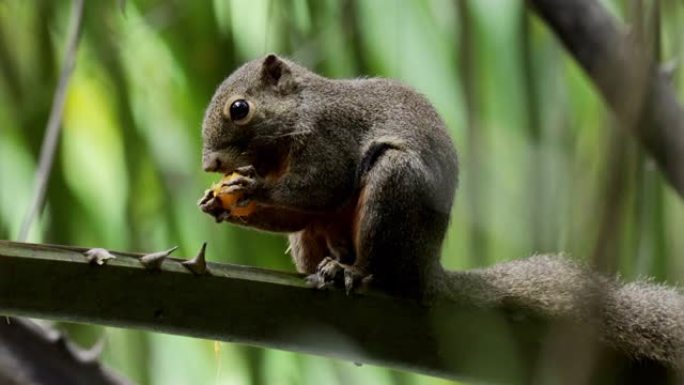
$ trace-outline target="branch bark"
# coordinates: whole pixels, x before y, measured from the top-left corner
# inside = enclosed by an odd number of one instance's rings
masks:
[[[548,334],[561,329],[567,338],[585,341],[601,352],[592,368],[594,383],[610,383],[639,375],[648,375],[652,382],[673,372],[674,368],[667,360],[641,355],[635,350],[607,343],[587,324],[561,313],[540,312],[533,309],[536,302],[552,310],[567,307],[562,296],[550,304],[544,293],[531,292],[526,296],[505,286],[522,286],[539,279],[552,289],[536,288],[551,293],[555,285],[565,294],[573,290],[543,271],[524,271],[520,261],[488,269],[452,273],[451,299],[437,299],[429,306],[377,293],[349,296],[338,290],[320,291],[307,288],[299,275],[241,266],[209,263],[209,275],[193,276],[175,259],[168,259],[158,271],[145,270],[138,260],[140,254],[114,253],[117,257],[104,266],[89,265],[82,254],[83,249],[15,243],[0,240],[0,313],[4,314],[134,328],[242,343],[338,358],[355,362],[375,364],[447,378],[472,379],[506,383],[531,383],[550,367],[555,369],[574,368],[583,357],[543,354]],[[579,274],[558,265],[560,276]],[[656,325],[645,333],[661,334]],[[670,338],[668,343],[679,347],[681,341]],[[521,282],[511,283],[511,277],[520,278]],[[653,298],[645,296],[643,301],[651,303]],[[532,266],[547,262],[533,261]]]
[[[651,51],[608,13],[606,9],[595,0],[527,0],[529,5],[545,21],[588,74],[619,121],[637,137],[658,165],[673,188],[684,198],[684,110],[678,100],[668,75],[659,69],[652,59]]]

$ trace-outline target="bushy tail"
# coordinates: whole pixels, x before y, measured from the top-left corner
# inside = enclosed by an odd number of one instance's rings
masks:
[[[595,331],[602,342],[636,360],[656,361],[681,372],[684,368],[684,298],[678,289],[645,281],[624,284],[618,280],[605,277],[593,272],[587,268],[562,256],[538,255],[529,258],[498,264],[488,268],[465,271],[449,271],[444,273],[435,290],[441,298],[466,304],[503,310],[508,313],[512,311],[532,312],[552,322],[556,320],[569,320],[580,328],[589,327]]]

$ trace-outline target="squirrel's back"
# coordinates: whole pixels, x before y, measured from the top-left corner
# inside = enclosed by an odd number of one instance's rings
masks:
[[[324,126],[330,125],[343,129],[347,140],[353,140],[361,159],[372,157],[372,147],[378,143],[404,152],[409,156],[413,156],[421,166],[431,184],[426,184],[424,188],[434,190],[439,196],[441,211],[449,213],[457,184],[458,172],[457,154],[445,123],[426,97],[412,88],[398,81],[384,78],[328,79],[314,74],[302,89],[303,105],[308,106],[305,115],[309,119],[313,118]],[[325,136],[336,136],[333,132]]]

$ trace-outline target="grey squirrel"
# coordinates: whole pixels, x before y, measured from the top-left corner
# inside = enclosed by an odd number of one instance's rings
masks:
[[[345,80],[326,79],[291,61],[272,54],[243,64],[220,85],[207,108],[202,126],[204,171],[228,174],[236,171],[240,176],[224,184],[233,192],[241,194],[241,203],[256,202],[256,209],[248,216],[236,216],[223,208],[211,189],[199,202],[201,209],[219,220],[267,231],[289,234],[290,249],[298,271],[306,274],[314,286],[341,285],[350,290],[365,282],[395,295],[411,298],[435,298],[493,307],[510,304],[549,317],[567,318],[580,322],[598,322],[603,342],[638,360],[653,360],[681,370],[684,353],[684,300],[677,290],[647,283],[620,284],[617,280],[606,278],[560,256],[539,256],[471,271],[450,272],[443,269],[439,260],[457,182],[457,155],[440,116],[422,95],[395,81],[377,78]]]
[[[227,173],[237,171],[242,177],[226,183],[257,205],[256,211],[247,217],[234,216],[217,206],[210,190],[200,206],[221,220],[264,230],[289,233],[290,249],[298,270],[309,275],[309,280],[319,287],[338,282],[350,290],[372,276],[372,285],[402,296],[420,297],[430,289],[436,275],[441,274],[440,249],[447,227],[457,180],[457,161],[455,149],[440,117],[424,97],[399,82],[383,79],[332,80],[319,76],[288,60],[270,54],[266,58],[249,62],[233,73],[219,88],[207,109],[203,125],[203,165],[205,170]]]

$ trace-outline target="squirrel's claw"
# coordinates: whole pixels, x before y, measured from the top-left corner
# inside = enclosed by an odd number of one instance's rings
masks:
[[[232,194],[239,193],[248,194],[254,190],[258,183],[255,177],[249,176],[241,175],[228,181],[222,182],[221,187],[228,187],[225,193]]]
[[[323,279],[318,273],[314,273],[305,277],[305,282],[308,287],[318,289],[323,289],[327,288],[331,286],[331,283]]]
[[[235,172],[236,173],[240,175],[253,178],[257,175],[256,173],[256,169],[251,165],[246,165],[248,166],[243,166],[236,169]]]
[[[357,291],[357,289],[364,289],[360,291],[364,291],[372,278],[372,275],[365,275],[359,272],[354,269],[344,269],[344,281],[345,291],[348,296],[353,292]]]
[[[229,181],[223,182],[222,185],[223,191],[228,194],[235,194],[241,196],[235,204],[236,207],[245,207],[249,205],[260,192],[264,182],[257,176],[247,176],[241,175]],[[251,166],[246,166],[253,168]]]
[[[205,191],[204,196],[198,201],[198,205],[201,210],[206,213],[214,217],[216,222],[220,222],[226,219],[225,216],[229,214],[223,209],[220,199],[217,198],[212,190],[210,189]]]
[[[206,189],[202,197],[197,203],[200,208],[204,209],[204,205],[205,207],[213,198],[214,200],[215,195],[212,189]]]
[[[360,288],[365,289],[373,276],[365,274],[353,266],[343,264],[336,260],[330,257],[325,257],[318,266],[316,273],[310,275],[306,277],[307,286],[322,289],[334,286],[343,287],[348,296]]]
[[[249,195],[255,192],[257,189],[263,182],[257,174],[255,167],[251,165],[247,165],[238,168],[233,172],[239,176],[223,181],[221,185],[223,187],[229,187],[225,192],[231,194],[240,193],[244,195]]]
[[[324,281],[334,282],[336,278],[341,278],[344,271],[344,266],[336,260],[330,257],[325,257],[319,264],[317,268],[317,274],[319,274]]]

